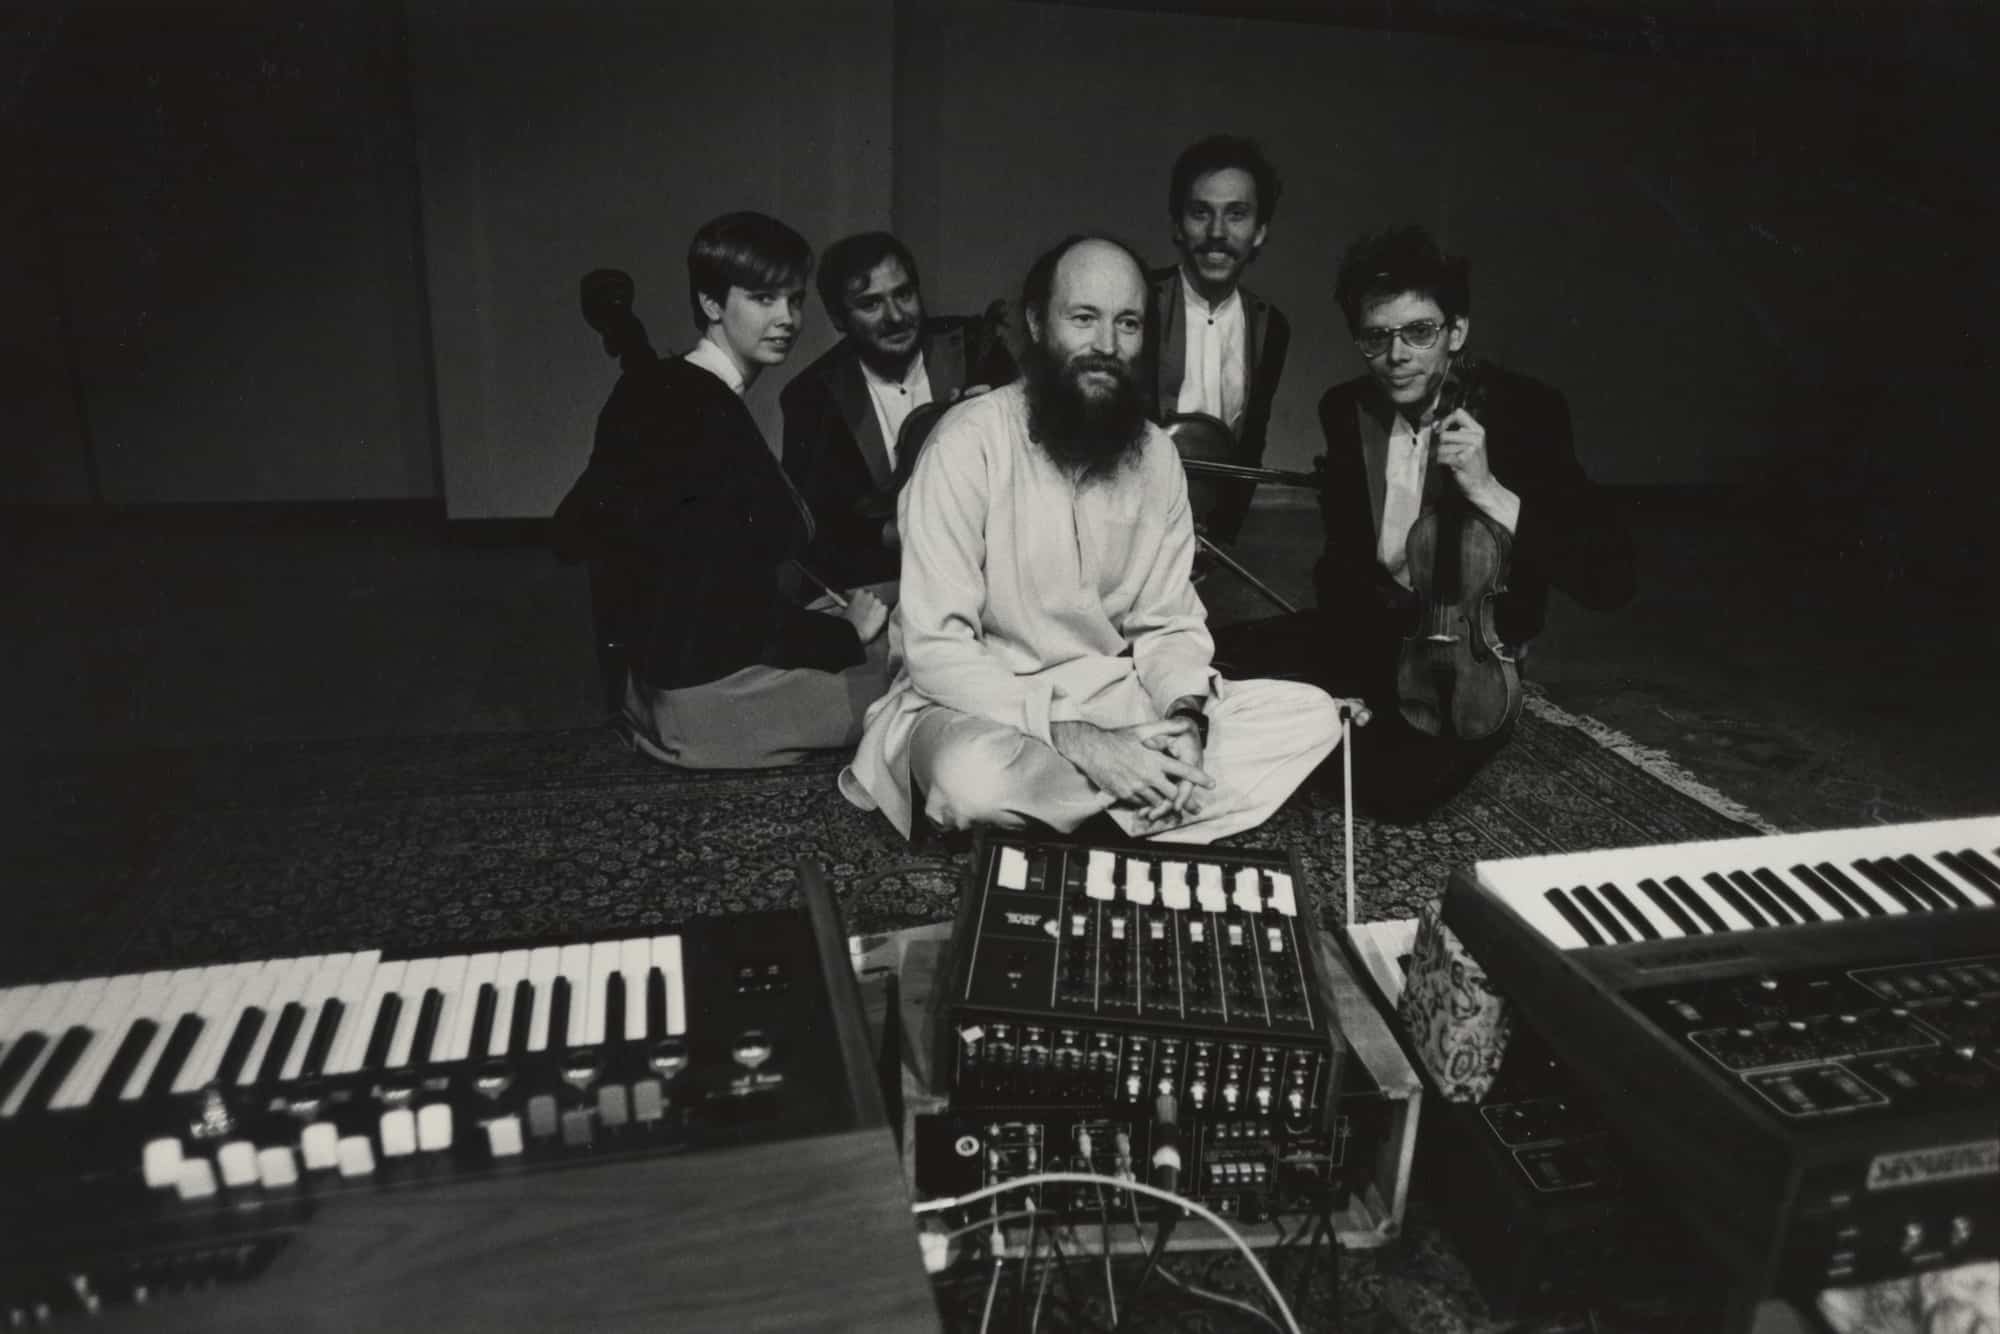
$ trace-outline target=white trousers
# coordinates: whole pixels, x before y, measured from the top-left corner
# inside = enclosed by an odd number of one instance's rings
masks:
[[[1336,702],[1318,687],[1286,680],[1229,681],[1209,708],[1210,734],[1202,766],[1216,781],[1199,813],[1166,827],[1149,826],[1142,811],[1114,806],[1112,797],[1049,746],[1016,729],[934,704],[919,714],[910,742],[910,771],[927,816],[941,828],[957,829],[979,824],[1018,828],[1031,818],[1065,833],[1103,810],[1130,835],[1171,842],[1206,843],[1264,823],[1338,743],[1341,725]]]

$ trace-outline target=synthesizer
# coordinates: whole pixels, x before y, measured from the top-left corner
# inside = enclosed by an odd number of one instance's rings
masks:
[[[1445,894],[1444,919],[1594,1097],[1608,1120],[1749,1293],[1786,1296],[2000,1255],[2000,818],[1981,818],[1483,862],[1454,874]]]
[[[1329,1124],[1344,1046],[1324,999],[1313,950],[1310,902],[1301,913],[1303,875],[1294,854],[987,834],[976,842],[953,932],[948,982],[935,993],[936,1072],[955,1109],[1023,1107],[1152,1108],[1160,1095],[1172,1096],[1184,1114],[1270,1119],[1298,1131]]]
[[[686,1327],[701,1289],[680,1224],[737,1235],[764,1196],[808,1218],[841,1195],[819,1196],[808,1163],[836,1163],[857,1195],[880,1195],[887,1232],[843,1215],[829,1222],[819,1250],[830,1254],[871,1233],[878,1251],[858,1273],[911,1271],[920,1327],[930,1321],[845,944],[830,898],[807,876],[808,910],[701,919],[643,935],[409,959],[374,950],[43,983],[0,990],[0,1317],[16,1327],[72,1312],[122,1320],[144,1306],[148,1327],[269,1328],[280,1318],[295,1328],[390,1327]],[[729,1283],[741,1283],[744,1255],[728,1257]],[[743,1293],[708,1294],[720,1314]],[[893,1301],[869,1319],[899,1325]],[[223,1288],[261,1299],[218,1303]]]

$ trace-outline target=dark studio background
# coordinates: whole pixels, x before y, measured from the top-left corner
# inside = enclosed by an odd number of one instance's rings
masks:
[[[1321,448],[1312,407],[1325,385],[1360,371],[1330,294],[1339,247],[1363,229],[1413,218],[1474,259],[1475,348],[1566,389],[1588,467],[1635,498],[1668,495],[1799,534],[1861,606],[1917,588],[1952,596],[1979,619],[1994,557],[1985,348],[1994,295],[1990,12],[1979,5],[1860,0],[1754,5],[1454,0],[1337,4],[744,3],[726,6],[449,0],[125,6],[35,0],[0,19],[0,127],[10,183],[1,208],[0,506],[40,534],[17,574],[107,521],[193,515],[270,534],[358,515],[425,526],[545,517],[580,467],[615,369],[577,315],[576,279],[598,265],[630,270],[657,347],[688,345],[683,249],[696,224],[730,207],[773,211],[814,241],[887,225],[915,247],[933,311],[970,311],[1014,290],[1030,256],[1065,231],[1107,227],[1167,261],[1166,173],[1181,145],[1217,128],[1257,135],[1284,171],[1287,194],[1251,283],[1286,308],[1296,331],[1266,461],[1301,468]],[[833,337],[815,301],[803,345],[751,397],[775,441],[777,390]],[[14,625],[17,666],[56,629]]]

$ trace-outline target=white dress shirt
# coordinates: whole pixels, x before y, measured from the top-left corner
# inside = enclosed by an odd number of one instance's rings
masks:
[[[864,360],[860,364],[891,468],[897,465],[897,444],[900,430],[911,411],[932,401],[932,392],[923,355],[920,350],[900,379],[891,379],[881,376]]]
[[[1407,542],[1409,531],[1421,513],[1431,431],[1430,424],[1414,428],[1399,412],[1394,418],[1385,456],[1383,509],[1378,539],[1378,558],[1385,571],[1406,588],[1413,586],[1407,570]]]
[[[1239,427],[1244,410],[1246,371],[1245,316],[1240,292],[1234,290],[1219,304],[1212,306],[1190,285],[1184,273],[1180,277],[1186,328],[1184,370],[1177,406],[1180,413],[1201,412],[1217,418],[1234,430]]]
[[[704,337],[685,355],[684,360],[717,376],[740,398],[744,396],[747,387],[744,375],[732,357],[712,339]]]

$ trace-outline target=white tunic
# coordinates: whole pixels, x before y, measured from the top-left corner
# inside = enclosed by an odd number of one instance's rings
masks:
[[[933,703],[1002,724],[1049,743],[1051,722],[1080,719],[1110,729],[1155,719],[1180,695],[1213,695],[1212,640],[1189,574],[1195,542],[1183,467],[1170,437],[1150,423],[1139,455],[1111,476],[1076,484],[1028,437],[1025,389],[1018,382],[961,404],[944,417],[897,503],[903,551],[899,621],[905,664],[889,691],[870,711],[856,759],[841,776],[841,790],[862,807],[880,807],[902,831],[909,828],[909,737],[918,714]]]

